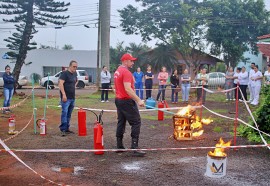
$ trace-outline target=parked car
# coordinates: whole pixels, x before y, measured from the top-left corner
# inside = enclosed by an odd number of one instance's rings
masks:
[[[60,76],[62,72],[61,70],[60,72],[59,72],[52,76],[43,77],[40,81],[40,85],[44,87],[47,87],[47,83],[49,87],[49,89],[54,89],[56,84],[57,85],[58,85],[58,81]],[[86,71],[84,70],[76,70],[78,81],[77,87],[79,88],[83,88],[87,85],[89,85],[89,80],[88,82],[89,77]],[[49,78],[49,82],[48,80]]]
[[[15,84],[15,88],[17,89],[21,89],[23,87],[21,86],[26,86],[28,84],[28,80],[27,76],[21,76],[23,75],[19,76],[19,78],[18,83]],[[5,72],[6,71],[0,71],[0,87],[3,87],[4,86],[3,75]]]
[[[209,76],[208,87],[213,89],[217,89],[218,87],[223,88],[224,88],[225,82],[225,73],[219,72],[212,72],[208,73]],[[196,82],[194,79],[192,82],[192,86],[196,86]]]

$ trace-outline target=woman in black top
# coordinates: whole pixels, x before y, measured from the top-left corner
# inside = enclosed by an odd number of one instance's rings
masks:
[[[171,100],[172,103],[178,103],[178,95],[179,81],[179,77],[177,73],[177,70],[174,70],[174,71],[170,78],[171,86],[172,89]]]
[[[145,74],[145,83],[146,95],[146,99],[151,98],[152,87],[153,83],[154,76],[152,72],[151,71],[151,66],[149,65],[148,64],[147,71]]]

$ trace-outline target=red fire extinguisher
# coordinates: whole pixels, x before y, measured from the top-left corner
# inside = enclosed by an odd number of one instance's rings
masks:
[[[164,119],[164,112],[159,110],[158,111],[158,121],[163,121]],[[158,104],[158,109],[164,108],[164,104],[161,100]]]
[[[85,136],[87,135],[86,122],[86,111],[85,111],[82,109],[81,108],[78,112],[78,135],[81,136]]]
[[[8,122],[9,120],[9,129],[8,134],[12,135],[15,134],[15,117],[16,116],[12,115],[10,116]]]
[[[43,117],[42,119],[38,119],[36,122],[36,125],[39,127],[40,131],[40,135],[46,135],[46,121]]]
[[[97,121],[95,122],[94,129],[94,149],[98,150],[99,149],[104,149],[103,132],[103,128],[102,124],[103,124],[101,117],[102,117],[103,111],[102,111],[99,116],[95,115],[97,116]],[[94,153],[94,154],[99,155],[103,155],[104,153],[104,151],[97,151],[95,152]]]

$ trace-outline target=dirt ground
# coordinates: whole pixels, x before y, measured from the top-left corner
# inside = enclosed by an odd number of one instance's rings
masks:
[[[84,152],[72,153],[65,152],[55,153],[17,152],[14,153],[33,169],[43,176],[57,183],[68,185],[79,185],[84,186],[107,185],[123,186],[130,185],[134,186],[147,185],[221,185],[241,185],[245,186],[264,185],[269,185],[270,168],[270,161],[269,150],[265,148],[245,148],[247,149],[228,150],[227,167],[227,172],[225,177],[221,178],[210,178],[205,176],[208,150],[189,150],[167,151],[147,151],[146,157],[133,157],[131,152],[119,153],[111,152],[107,152],[103,155],[96,155]],[[46,136],[42,136],[33,133],[33,121],[23,132],[13,139],[6,142],[7,146],[12,149],[93,149],[93,125],[95,118],[91,113],[87,112],[87,136],[78,136],[77,133],[78,128],[77,123],[77,111],[73,111],[71,130],[77,132],[61,138],[58,127],[60,120],[60,110],[52,109],[47,109],[47,116],[48,120],[47,125],[48,132]],[[233,121],[228,121],[218,125],[222,128],[222,132],[215,132],[214,128],[217,127],[214,116],[214,122],[207,126],[203,126],[205,131],[203,135],[191,141],[177,141],[172,138],[173,130],[172,118],[169,114],[165,114],[165,121],[159,121],[148,118],[157,116],[157,112],[147,112],[142,114],[142,124],[139,144],[141,148],[157,148],[214,146],[221,136],[226,142],[234,138],[231,134],[233,126]],[[6,186],[21,185],[54,185],[31,171],[6,152],[0,152],[0,185]],[[115,113],[111,113],[105,112],[103,117],[104,127],[104,141],[106,150],[115,148],[115,133],[117,117]],[[16,113],[16,129],[21,130],[29,120],[32,115],[27,115]],[[2,140],[9,137],[7,134],[8,127],[6,115],[2,115],[0,119],[0,136]],[[233,104],[229,105],[225,102],[213,102],[209,101],[206,105],[213,109],[228,108],[228,111],[233,109]],[[112,98],[109,103],[96,104],[96,108],[116,109]],[[126,147],[130,148],[130,128],[128,123],[124,141]],[[85,89],[77,91],[77,96],[94,92],[94,89]],[[252,144],[243,138],[237,137],[237,145]],[[246,118],[247,114],[240,108],[240,118]],[[35,94],[44,95],[44,89],[38,89]],[[58,90],[53,90],[48,94],[57,96],[59,92]],[[29,99],[25,104],[31,103]],[[183,106],[181,103],[176,106]],[[30,90],[21,90],[26,92]],[[205,115],[207,118],[210,114]]]

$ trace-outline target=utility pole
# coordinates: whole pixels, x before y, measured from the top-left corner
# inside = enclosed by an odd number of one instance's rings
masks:
[[[100,15],[99,13],[98,22],[98,34],[97,49],[97,69],[96,82],[96,86],[99,90],[100,84],[100,72],[101,74],[100,66],[101,62],[100,61],[100,56],[101,48],[100,50],[101,45],[100,42],[101,36],[100,29],[101,31],[100,26]],[[98,11],[101,12],[100,7],[99,5],[98,7]]]
[[[105,65],[109,70],[110,64],[110,56],[109,52],[110,48],[110,16],[111,10],[110,12],[111,6],[111,0],[99,0],[99,4],[100,8],[99,9],[100,27],[100,32],[101,36],[100,41],[101,46],[100,48],[101,50],[100,55],[101,53],[100,59],[101,57],[101,67]]]

